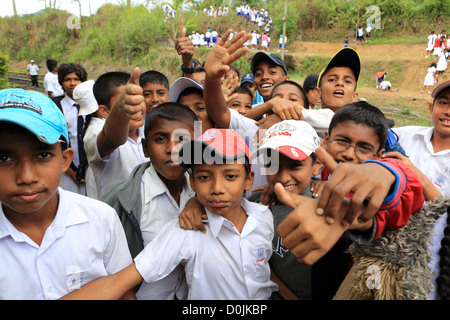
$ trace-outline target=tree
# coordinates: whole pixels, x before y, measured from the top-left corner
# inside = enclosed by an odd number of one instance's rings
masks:
[[[14,15],[15,16],[17,16],[17,12],[15,0],[12,0],[13,9]]]

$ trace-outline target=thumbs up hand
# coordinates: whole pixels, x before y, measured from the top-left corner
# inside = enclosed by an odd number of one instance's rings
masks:
[[[120,98],[122,102],[121,104],[123,111],[130,120],[130,126],[137,128],[137,127],[141,127],[144,123],[146,110],[146,106],[144,101],[143,90],[139,84],[140,70],[137,66],[132,72],[130,78],[128,82],[125,86],[124,90]]]

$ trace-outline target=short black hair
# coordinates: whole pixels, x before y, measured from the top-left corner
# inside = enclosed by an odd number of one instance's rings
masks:
[[[236,87],[234,91],[233,90],[232,94],[236,93],[243,94],[248,94],[251,98],[253,101],[253,95],[251,91],[245,86],[238,86],[240,87]]]
[[[309,101],[307,97],[306,93],[302,86],[296,82],[291,80],[285,80],[281,82],[274,86],[269,97],[269,101],[271,99],[276,88],[277,88],[282,85],[289,84],[296,86],[300,91],[303,102],[303,106],[305,109],[309,109]]]
[[[189,123],[194,127],[194,122],[199,120],[197,116],[191,109],[184,105],[174,102],[167,102],[159,105],[153,108],[148,114],[145,123],[144,133],[147,139],[147,134],[150,129],[154,126],[155,121],[158,121],[158,119],[165,119],[171,121],[181,121]]]
[[[377,136],[380,144],[380,146],[377,152],[381,150],[385,146],[387,139],[389,127],[386,119],[381,110],[365,101],[359,101],[357,102],[348,104],[336,111],[329,125],[328,134],[331,135],[332,129],[342,122],[351,121],[357,124],[361,124],[372,128]]]
[[[58,69],[58,81],[62,86],[65,76],[71,73],[75,73],[81,82],[85,82],[87,79],[87,73],[83,66],[79,64],[73,63],[68,63],[64,64],[61,64]]]
[[[162,73],[158,71],[152,70],[151,70],[144,72],[139,78],[139,84],[142,88],[145,84],[150,83],[157,83],[162,85],[169,89],[169,82],[166,76]]]
[[[118,86],[125,85],[129,81],[130,75],[129,73],[117,71],[113,71],[101,75],[95,82],[93,89],[94,96],[99,106],[100,105],[104,105],[109,108],[111,108],[110,103],[111,98],[116,94],[116,90]]]
[[[56,60],[52,59],[47,59],[46,62],[47,69],[51,72],[58,64],[58,62]]]

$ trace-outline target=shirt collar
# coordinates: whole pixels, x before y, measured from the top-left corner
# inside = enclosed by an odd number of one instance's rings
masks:
[[[241,237],[245,237],[246,235],[250,233],[259,225],[261,220],[263,216],[263,211],[267,209],[267,207],[260,204],[251,202],[244,198],[241,199],[241,205],[247,215],[247,219],[241,233]],[[216,215],[205,208],[208,218],[208,222],[210,230],[214,237],[217,238],[223,226],[227,226],[231,227],[232,223],[220,215]]]
[[[55,239],[61,237],[64,233],[66,227],[86,222],[89,220],[85,212],[78,210],[71,210],[73,204],[66,192],[58,186],[59,203],[56,215],[47,230],[51,231]],[[10,235],[15,241],[20,242],[26,241],[22,233],[16,229],[10,221],[6,217],[0,204],[0,239]]]
[[[157,173],[153,165],[149,165],[151,166],[145,170],[144,175],[149,178],[144,179],[144,203],[147,204],[151,201],[157,196],[166,193],[171,197],[170,193],[167,187],[160,178]],[[185,178],[182,190],[182,193],[186,192],[193,196],[194,194],[190,187],[189,180],[189,176],[187,172],[184,175]]]

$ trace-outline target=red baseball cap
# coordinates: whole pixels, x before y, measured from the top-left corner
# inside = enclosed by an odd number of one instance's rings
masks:
[[[200,164],[204,163],[209,164],[223,164],[244,157],[250,162],[250,154],[248,146],[242,137],[233,129],[223,129],[213,128],[204,132],[199,138],[191,140],[183,144],[179,152],[178,164],[186,169],[192,168],[193,164]]]

